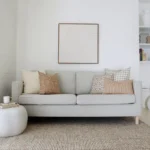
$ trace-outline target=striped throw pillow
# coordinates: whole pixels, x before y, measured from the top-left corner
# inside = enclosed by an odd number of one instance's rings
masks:
[[[113,81],[107,78],[105,78],[104,81],[104,87],[103,94],[134,94],[133,89],[133,82],[132,80],[120,81]]]

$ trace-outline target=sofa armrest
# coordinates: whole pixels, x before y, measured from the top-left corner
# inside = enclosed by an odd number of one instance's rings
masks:
[[[134,81],[133,84],[134,92],[136,100],[136,104],[140,107],[141,110],[142,105],[142,101],[141,103],[142,99],[142,85],[141,81]]]
[[[19,95],[20,96],[23,92],[23,82],[21,81],[13,81],[12,84],[12,101],[14,102],[18,102]]]

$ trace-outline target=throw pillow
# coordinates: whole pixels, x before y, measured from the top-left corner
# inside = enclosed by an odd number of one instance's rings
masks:
[[[103,93],[104,85],[104,78],[114,79],[112,77],[114,76],[108,75],[95,75],[93,78],[92,86],[91,90],[91,94],[102,94]]]
[[[24,84],[24,93],[27,94],[38,94],[40,90],[40,84],[38,71],[29,71],[23,70],[22,72],[22,76]]]
[[[116,73],[122,71],[120,70],[115,70],[107,69],[106,67],[105,72],[105,74],[108,75],[114,75]]]
[[[130,78],[130,68],[126,68],[128,69],[125,69],[121,71],[115,73],[114,76],[114,81],[118,81],[129,80]]]
[[[113,81],[109,79],[105,78],[104,81],[104,89],[103,94],[131,94],[135,93],[133,91],[133,82],[132,80],[120,81]]]
[[[40,72],[39,71],[40,86],[40,94],[60,94],[60,89],[58,79],[57,74],[51,75],[47,75]]]
[[[113,78],[116,82],[117,81],[129,80],[130,78],[130,68],[125,68],[127,69],[119,70],[115,70],[105,69],[105,74],[107,75],[111,75],[115,77]]]

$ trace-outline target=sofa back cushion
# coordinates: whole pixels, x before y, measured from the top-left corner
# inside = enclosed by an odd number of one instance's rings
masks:
[[[96,75],[104,75],[104,72],[94,72],[87,71],[83,72],[76,72],[76,94],[89,94],[91,90],[93,77]]]
[[[75,72],[67,71],[58,71],[46,70],[46,74],[52,75],[57,73],[58,77],[59,84],[61,93],[66,94],[75,94]]]

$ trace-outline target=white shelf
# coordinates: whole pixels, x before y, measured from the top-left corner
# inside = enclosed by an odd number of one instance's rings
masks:
[[[140,46],[150,46],[150,43],[139,43]]]
[[[140,64],[150,64],[150,61],[140,61]]]
[[[139,2],[150,2],[150,0],[139,0]]]
[[[150,26],[139,26],[139,28],[144,28],[142,29],[146,28],[150,28]]]

